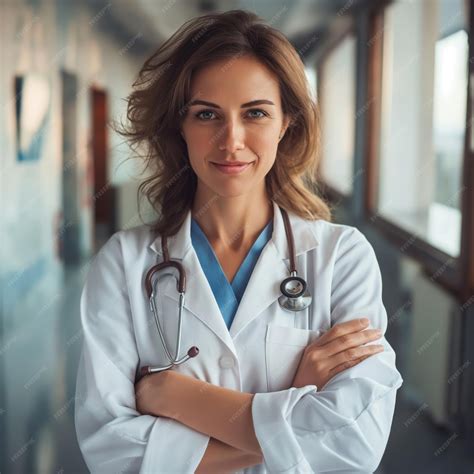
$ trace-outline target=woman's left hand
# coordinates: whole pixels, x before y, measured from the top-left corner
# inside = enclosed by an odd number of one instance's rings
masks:
[[[135,385],[136,410],[142,414],[147,414],[155,416],[166,416],[166,403],[168,399],[166,387],[168,387],[171,381],[173,373],[172,371],[163,371],[146,375],[139,380]]]

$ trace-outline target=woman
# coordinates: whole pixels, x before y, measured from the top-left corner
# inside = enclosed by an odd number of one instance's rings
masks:
[[[248,11],[232,11],[195,18],[184,24],[143,66],[128,105],[129,127],[123,132],[134,145],[143,147],[152,173],[141,187],[160,216],[151,230],[145,225],[114,233],[92,262],[80,302],[84,342],[77,383],[76,428],[81,450],[92,472],[233,472],[246,468],[244,472],[372,472],[380,462],[390,432],[396,392],[403,381],[395,366],[395,353],[383,336],[387,326],[379,267],[372,246],[355,227],[331,223],[330,209],[317,195],[311,179],[317,167],[318,137],[317,113],[299,56],[284,36]],[[198,355],[169,370],[139,376],[142,366],[166,366],[169,362],[159,337],[146,292],[145,275],[150,268],[168,257],[181,263],[187,275],[180,358],[192,345],[199,348]],[[168,347],[173,354],[178,330],[178,295],[173,270],[166,270],[155,300]],[[302,311],[289,311],[282,306],[280,282],[289,276],[291,251],[285,228],[286,213],[294,236],[295,265],[299,276],[305,279],[313,302]]]

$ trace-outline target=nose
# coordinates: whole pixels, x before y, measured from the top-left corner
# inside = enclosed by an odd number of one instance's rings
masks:
[[[233,154],[235,151],[243,149],[245,147],[244,143],[244,139],[245,135],[244,128],[239,122],[234,120],[230,121],[230,120],[223,126],[222,133],[219,148],[221,150],[226,150],[229,154]]]

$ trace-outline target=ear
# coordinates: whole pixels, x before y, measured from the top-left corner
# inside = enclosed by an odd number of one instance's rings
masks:
[[[287,129],[291,122],[291,118],[287,115],[285,115],[283,121],[282,127],[280,133],[280,137],[281,135],[282,139]]]

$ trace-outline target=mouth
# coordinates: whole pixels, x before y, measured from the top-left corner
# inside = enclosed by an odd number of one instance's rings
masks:
[[[255,161],[247,163],[230,164],[228,165],[220,164],[212,162],[211,163],[216,169],[225,174],[237,174],[241,173],[251,166],[254,162]]]

